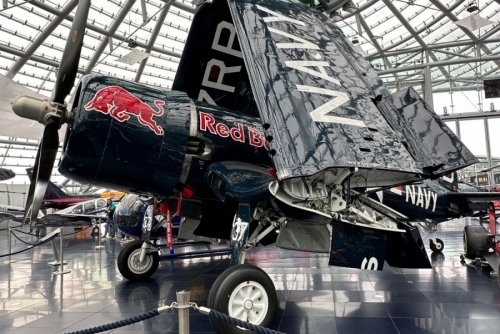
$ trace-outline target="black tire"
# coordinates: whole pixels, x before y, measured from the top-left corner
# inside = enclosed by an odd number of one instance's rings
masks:
[[[437,238],[435,243],[432,239],[429,240],[429,244],[430,248],[433,252],[442,252],[444,248],[444,243],[441,239]]]
[[[252,265],[246,264],[241,264],[232,267],[222,273],[216,280],[212,286],[207,301],[208,307],[241,320],[248,321],[256,325],[267,327],[272,323],[277,305],[277,300],[276,291],[273,282],[265,272],[261,269]],[[219,334],[252,334],[254,332],[220,321],[210,318],[210,321],[215,332]],[[243,307],[243,314],[232,307],[242,301],[247,307],[248,312],[245,312]],[[254,292],[253,297],[248,296],[249,291]],[[262,309],[264,313],[259,314],[259,309]],[[248,294],[245,298],[242,294]]]
[[[463,236],[464,249],[465,257],[473,260],[477,258],[482,258],[484,254],[488,251],[488,246],[487,241],[488,233],[484,227],[480,226],[465,226]]]
[[[159,264],[159,252],[147,253],[143,263],[139,263],[139,258],[143,241],[141,240],[136,240],[127,244],[120,252],[117,259],[118,268],[121,274],[126,278],[132,281],[144,280],[152,276],[157,269]]]
[[[98,226],[96,226],[92,228],[91,236],[98,236],[100,230]]]

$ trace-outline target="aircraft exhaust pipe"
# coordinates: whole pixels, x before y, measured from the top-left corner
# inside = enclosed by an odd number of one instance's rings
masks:
[[[11,103],[12,109],[16,115],[27,119],[34,120],[42,124],[46,125],[46,117],[52,110],[52,106],[48,100],[43,100],[29,96],[22,95],[15,98]]]

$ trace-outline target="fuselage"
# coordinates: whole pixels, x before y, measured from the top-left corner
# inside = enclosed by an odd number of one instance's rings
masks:
[[[442,222],[447,220],[473,214],[466,208],[456,206],[449,202],[447,194],[451,191],[436,181],[425,180],[418,184],[404,185],[370,193],[370,197],[384,204],[406,216],[409,221],[419,221],[432,220],[436,222]]]

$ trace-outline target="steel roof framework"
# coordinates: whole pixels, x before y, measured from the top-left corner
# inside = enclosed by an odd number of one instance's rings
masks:
[[[432,93],[477,91],[481,109],[482,79],[500,77],[500,0],[416,0],[412,1],[370,0],[353,1],[360,10],[357,14],[344,14],[344,20],[338,23],[348,38],[358,40],[368,59],[391,89],[398,89],[408,85],[415,85],[432,105]],[[79,76],[92,72],[105,74],[169,89],[173,81],[196,7],[187,0],[106,0],[92,3],[79,69]],[[49,96],[54,84],[62,51],[78,0],[3,1],[4,7],[0,11],[0,74],[5,76],[42,94]],[[471,15],[479,15],[495,23],[472,32],[452,22]],[[114,61],[129,52],[134,43],[138,49],[151,54],[139,64],[128,65]],[[9,160],[16,155],[17,139],[0,137],[0,141],[10,141],[16,143],[0,144],[7,151],[0,159],[1,165],[9,166]],[[476,4],[480,11],[471,13],[467,11],[471,4]]]

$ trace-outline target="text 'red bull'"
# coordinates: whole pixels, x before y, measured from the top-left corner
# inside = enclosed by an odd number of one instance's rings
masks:
[[[146,103],[143,102],[135,96],[123,88],[118,86],[109,86],[99,90],[92,99],[92,100],[85,105],[85,110],[94,110],[110,115],[119,122],[123,122],[129,119],[131,115],[135,115],[140,123],[148,127],[158,135],[163,135],[164,133],[162,127],[158,126],[156,122],[153,118],[155,116],[160,116],[164,114],[163,106],[165,102],[161,100],[155,100],[154,103],[158,109],[157,112]]]

